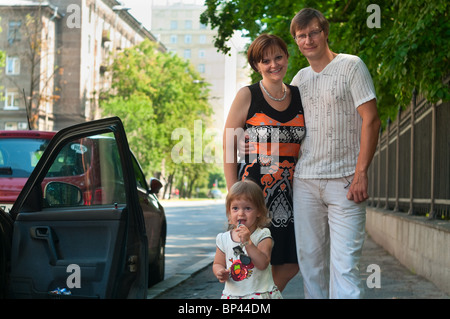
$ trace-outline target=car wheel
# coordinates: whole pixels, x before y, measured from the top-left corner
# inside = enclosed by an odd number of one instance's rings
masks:
[[[148,287],[152,286],[161,281],[164,280],[165,268],[165,246],[164,239],[161,237],[159,240],[158,251],[158,255],[154,262],[149,265]]]

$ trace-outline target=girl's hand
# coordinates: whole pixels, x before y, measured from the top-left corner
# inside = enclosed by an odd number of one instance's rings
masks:
[[[239,238],[241,243],[248,243],[250,240],[250,235],[251,235],[250,231],[246,226],[241,224],[236,228],[236,234],[237,234]]]
[[[228,269],[222,268],[224,269],[219,270],[216,272],[216,276],[220,283],[223,283],[227,281],[228,280],[230,271]]]

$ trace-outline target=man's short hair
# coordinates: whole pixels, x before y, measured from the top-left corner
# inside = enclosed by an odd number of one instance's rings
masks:
[[[321,28],[322,28],[323,32],[328,36],[329,32],[329,22],[321,12],[315,9],[309,8],[304,8],[297,13],[294,17],[291,22],[290,28],[290,32],[293,37],[295,37],[298,30],[305,29],[308,25],[313,19],[317,19]]]

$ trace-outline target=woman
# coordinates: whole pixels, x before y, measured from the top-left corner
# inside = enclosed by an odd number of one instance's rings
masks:
[[[263,77],[261,81],[239,90],[231,106],[225,126],[224,135],[224,170],[228,190],[237,180],[251,179],[261,187],[265,197],[265,201],[272,220],[270,228],[274,241],[271,261],[274,280],[278,288],[282,291],[290,279],[294,277],[299,270],[296,252],[292,207],[292,183],[294,170],[300,147],[300,143],[305,134],[302,104],[298,88],[282,83],[287,70],[289,56],[286,45],[283,40],[274,35],[262,34],[252,42],[247,53],[248,61],[251,67]],[[244,129],[248,135],[250,152],[238,161],[237,147],[238,139],[243,137]]]

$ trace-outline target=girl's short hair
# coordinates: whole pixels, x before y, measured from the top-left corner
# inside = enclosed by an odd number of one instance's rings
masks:
[[[247,52],[247,58],[250,65],[255,72],[259,72],[257,68],[257,63],[261,62],[264,58],[264,54],[270,49],[274,50],[275,48],[279,48],[285,53],[288,58],[289,55],[286,43],[279,37],[275,35],[266,34],[262,34],[256,38],[251,44]]]
[[[328,36],[329,32],[329,22],[321,12],[315,9],[309,8],[304,8],[297,13],[291,21],[290,30],[291,35],[295,38],[297,30],[305,29],[308,25],[313,19],[317,19],[321,28],[323,29],[324,34]]]
[[[248,179],[246,180],[238,181],[231,187],[226,197],[226,214],[228,219],[230,219],[230,209],[232,201],[242,199],[248,200],[254,204],[257,210],[261,213],[261,217],[258,217],[256,223],[258,228],[262,228],[268,226],[271,220],[269,216],[268,210],[266,206],[264,195],[261,187],[254,182]]]

